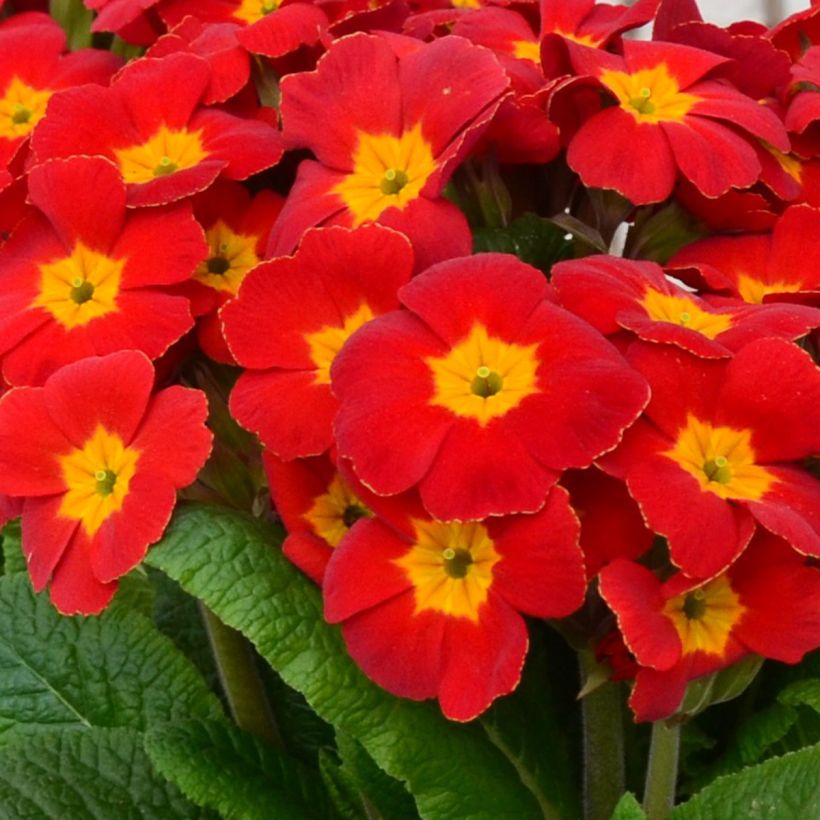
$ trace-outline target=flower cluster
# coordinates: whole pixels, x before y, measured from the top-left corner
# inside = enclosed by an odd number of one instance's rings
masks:
[[[815,363],[820,310],[820,5],[779,25],[722,29],[702,21],[693,2],[640,0],[627,8],[586,0],[452,1],[85,0],[96,13],[92,29],[145,52],[127,63],[101,49],[66,50],[65,36],[48,16],[30,11],[0,20],[0,472],[0,520],[20,515],[31,580],[64,612],[98,612],[167,526],[179,490],[194,481],[212,449],[204,394],[189,387],[199,366],[230,376],[229,414],[258,439],[275,512],[288,530],[283,552],[322,588],[326,620],[340,624],[349,652],[371,679],[401,697],[438,699],[447,717],[469,721],[517,685],[528,648],[527,617],[557,620],[577,615],[573,627],[619,675],[634,680],[631,703],[638,720],[657,720],[678,711],[689,681],[723,670],[751,653],[792,663],[820,644],[820,518],[820,373]],[[526,214],[552,256],[486,252]],[[653,21],[651,41],[624,36]]]

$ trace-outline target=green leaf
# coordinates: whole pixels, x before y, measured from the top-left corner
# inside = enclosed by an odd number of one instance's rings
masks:
[[[572,241],[564,238],[566,232],[549,221],[533,213],[526,213],[503,228],[479,228],[474,230],[474,253],[501,252],[513,254],[525,262],[547,273],[555,262],[571,257],[573,249]]]
[[[778,701],[783,704],[793,706],[807,705],[816,712],[820,713],[820,679],[808,679],[806,680],[798,681],[786,687],[778,696]]]
[[[91,818],[125,820],[161,820],[208,817],[212,815],[187,802],[175,787],[155,773],[143,748],[141,735],[135,730],[94,728],[86,732],[55,731],[0,749],[0,815],[5,820],[87,820]]]
[[[135,611],[149,619],[153,617],[156,594],[143,567],[137,567],[120,579],[118,588],[111,605],[112,607]]]
[[[23,573],[27,571],[26,561],[22,549],[20,519],[8,523],[2,530],[2,547],[3,575],[11,575]]]
[[[358,790],[378,813],[387,820],[416,820],[418,813],[413,799],[400,782],[380,769],[358,741],[338,731],[336,737],[338,753],[342,761],[343,769],[355,784]]]
[[[621,798],[615,808],[610,820],[646,820],[647,815],[634,795],[630,792],[626,792]]]
[[[265,820],[274,817],[320,820],[336,817],[322,785],[319,775],[283,753],[270,747],[254,736],[235,727],[221,723],[201,721],[188,721],[169,726],[152,728],[146,735],[145,746],[149,756],[157,770],[173,783],[195,804],[217,810],[222,817]]]
[[[0,744],[9,743],[19,737],[39,734],[57,728],[79,728],[124,726],[141,729],[151,723],[169,721],[188,716],[219,719],[222,713],[217,699],[209,691],[193,667],[145,617],[121,607],[113,607],[98,618],[60,617],[45,595],[34,596],[26,575],[0,577]]]
[[[537,797],[545,817],[574,817],[580,814],[577,796],[577,787],[570,764],[572,755],[568,747],[566,727],[562,723],[555,692],[551,691],[550,657],[541,635],[533,631],[531,649],[519,687],[511,696],[500,700],[480,719],[490,739],[505,755],[515,767],[521,779]]]
[[[300,691],[321,717],[359,740],[380,767],[393,776],[407,783],[423,817],[515,818],[519,820],[542,817],[535,799],[522,785],[513,767],[497,749],[487,742],[479,725],[449,724],[433,704],[396,700],[367,679],[348,656],[339,629],[324,623],[320,592],[275,549],[274,529],[249,517],[224,508],[191,506],[179,509],[162,542],[150,551],[147,560],[173,577],[189,592],[201,598],[222,621],[245,634],[288,685]]]
[[[719,778],[684,804],[675,808],[670,816],[674,820],[785,820],[797,820],[801,818],[815,818],[820,816],[820,744],[744,769],[737,773]]]
[[[355,780],[342,766],[330,750],[324,749],[319,752],[319,767],[322,779],[335,808],[339,816],[345,820],[368,820],[368,814],[365,808],[363,795],[359,792]]]

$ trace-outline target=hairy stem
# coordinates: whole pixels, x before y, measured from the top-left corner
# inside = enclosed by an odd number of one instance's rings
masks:
[[[584,759],[583,778],[584,820],[609,820],[616,805],[625,790],[624,740],[623,735],[623,693],[621,684],[605,681],[583,696],[581,701],[583,732],[583,753]],[[593,677],[600,673],[598,666],[591,653],[581,651],[580,658],[584,686]]]
[[[680,723],[670,726],[664,721],[658,721],[653,724],[643,805],[649,820],[666,820],[674,803],[677,779],[680,738]]]
[[[221,683],[226,696],[233,719],[240,728],[250,732],[273,745],[282,747],[283,741],[272,712],[254,659],[252,646],[242,634],[222,623],[201,601],[200,608]]]

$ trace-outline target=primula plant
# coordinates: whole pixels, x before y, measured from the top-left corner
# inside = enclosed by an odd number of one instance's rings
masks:
[[[0,5],[0,809],[1,818],[235,818],[299,820],[803,820],[820,814],[820,1],[771,28],[744,20],[722,28],[704,21],[694,0],[647,0],[613,5],[587,0],[4,0]]]

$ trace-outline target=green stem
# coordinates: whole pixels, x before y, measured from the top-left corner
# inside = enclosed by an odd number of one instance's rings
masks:
[[[653,724],[647,772],[643,806],[649,820],[664,820],[668,817],[674,803],[677,779],[680,738],[680,724],[669,725],[664,721],[658,721]]]
[[[583,772],[584,820],[608,820],[625,789],[625,776],[623,722],[623,694],[621,685],[608,681],[600,684],[581,698],[584,766]],[[580,652],[579,656],[585,685],[596,673],[600,674],[599,666],[590,652]]]
[[[51,17],[66,31],[68,48],[72,51],[82,48],[90,47],[92,43],[92,34],[90,28],[93,18],[93,12],[85,8],[82,0],[50,0],[49,9]]]
[[[282,747],[283,741],[273,715],[254,659],[253,650],[247,639],[238,632],[222,623],[201,601],[200,608],[221,683],[226,696],[233,719],[240,728],[250,732],[276,746]]]

